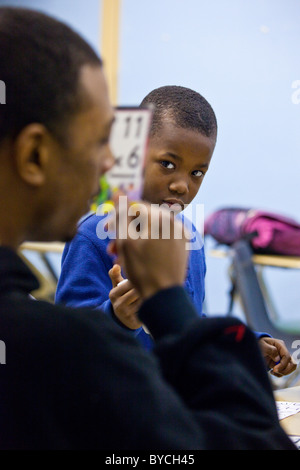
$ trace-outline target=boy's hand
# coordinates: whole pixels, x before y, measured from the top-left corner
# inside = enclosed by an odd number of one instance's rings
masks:
[[[263,355],[266,361],[267,365],[271,370],[272,375],[279,377],[290,374],[295,370],[297,366],[293,361],[291,356],[284,342],[284,341],[268,337],[264,337],[259,340],[259,344]]]
[[[137,329],[142,326],[136,314],[139,308],[141,301],[137,292],[133,287],[129,280],[124,280],[121,274],[121,267],[116,263],[109,271],[109,275],[112,282],[113,287],[109,294],[110,299],[116,316],[125,326],[131,329]]]

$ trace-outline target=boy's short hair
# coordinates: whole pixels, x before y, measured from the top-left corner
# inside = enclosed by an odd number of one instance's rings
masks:
[[[151,132],[151,136],[155,135],[160,129],[163,119],[167,116],[172,119],[177,126],[183,128],[196,130],[208,137],[212,137],[216,138],[217,132],[217,122],[215,114],[211,106],[205,98],[197,92],[188,88],[180,86],[165,86],[152,90],[142,101],[140,106],[154,104],[154,111]]]
[[[98,66],[102,66],[102,61],[93,50],[90,45],[68,26],[40,12],[16,7],[0,7],[0,78],[6,85],[6,104],[0,106],[0,142],[7,137],[14,139],[26,125],[35,122],[44,124],[55,136],[63,141],[68,118],[81,107],[81,103],[78,83],[80,68],[86,64]]]

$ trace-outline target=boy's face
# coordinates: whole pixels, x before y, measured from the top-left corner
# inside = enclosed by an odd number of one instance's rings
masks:
[[[194,199],[202,183],[204,177],[208,169],[215,145],[215,137],[207,137],[195,130],[181,128],[177,126],[170,120],[165,120],[161,128],[149,141],[144,177],[144,185],[143,198],[151,203],[160,204],[179,204],[182,210]]]

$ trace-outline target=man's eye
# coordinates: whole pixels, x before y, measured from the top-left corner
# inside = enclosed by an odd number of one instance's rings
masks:
[[[204,173],[200,170],[196,170],[192,172],[192,175],[196,177],[200,177],[204,175]]]
[[[162,161],[160,162],[163,167],[169,169],[174,169],[175,167],[175,166],[172,162],[168,161]]]

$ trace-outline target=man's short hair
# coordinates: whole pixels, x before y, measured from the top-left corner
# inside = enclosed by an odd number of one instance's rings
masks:
[[[217,122],[215,114],[211,106],[205,98],[197,92],[188,88],[180,86],[164,86],[151,91],[142,101],[140,106],[145,106],[150,104],[154,104],[154,111],[151,132],[152,136],[156,134],[159,130],[165,117],[171,118],[177,127],[196,130],[208,137],[216,138],[217,132]]]
[[[6,84],[6,104],[0,106],[0,142],[7,137],[14,139],[26,125],[34,122],[43,124],[58,138],[63,141],[67,122],[73,113],[80,108],[79,75],[80,69],[83,65],[102,66],[102,61],[88,43],[69,27],[59,21],[40,12],[16,7],[0,7],[0,78]]]

